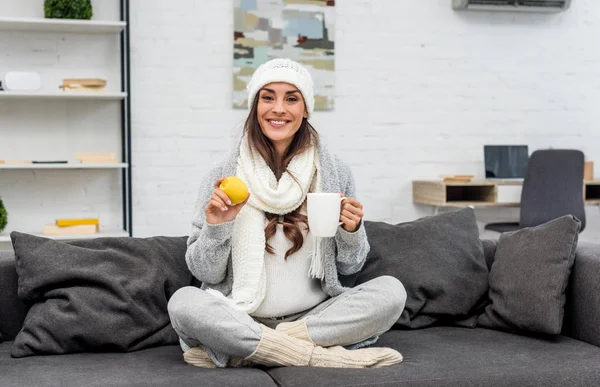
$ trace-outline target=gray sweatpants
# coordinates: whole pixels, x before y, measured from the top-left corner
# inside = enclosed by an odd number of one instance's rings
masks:
[[[335,297],[330,298],[310,310],[280,319],[256,318],[230,307],[226,302],[195,287],[184,287],[174,293],[168,304],[168,310],[173,327],[185,344],[190,347],[203,346],[219,357],[226,356],[247,357],[255,351],[261,338],[260,323],[274,329],[279,323],[305,319],[310,337],[317,345],[327,347],[337,345],[345,346],[359,343],[379,335],[389,330],[399,317],[404,308],[406,300],[406,291],[400,281],[390,276],[382,276],[359,285]]]

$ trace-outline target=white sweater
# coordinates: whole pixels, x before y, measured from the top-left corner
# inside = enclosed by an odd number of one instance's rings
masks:
[[[303,229],[304,236],[304,242],[300,250],[291,255],[285,260],[285,253],[294,244],[285,237],[282,224],[278,224],[275,235],[268,242],[274,250],[274,254],[265,253],[266,283],[266,292],[265,297],[259,307],[250,315],[258,317],[279,317],[297,313],[312,308],[325,300],[328,296],[321,288],[320,280],[310,278],[308,274],[311,262],[309,255],[312,251],[313,237]]]

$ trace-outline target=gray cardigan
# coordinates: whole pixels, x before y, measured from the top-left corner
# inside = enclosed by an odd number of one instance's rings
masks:
[[[202,182],[192,222],[192,230],[187,243],[186,262],[193,275],[201,281],[203,289],[210,288],[217,290],[227,296],[231,292],[233,277],[231,261],[231,242],[234,220],[223,224],[213,225],[206,223],[205,208],[214,190],[214,184],[219,178],[235,175],[239,150],[237,146],[225,160],[212,169]],[[323,251],[325,256],[324,275],[321,286],[325,293],[333,297],[348,289],[339,284],[338,274],[347,275],[358,272],[362,267],[370,248],[364,227],[363,221],[358,230],[351,233],[346,231],[340,226],[335,238],[324,238]],[[350,168],[334,155],[330,154],[321,143],[318,148],[319,164],[318,169],[322,176],[323,192],[342,192],[345,196],[356,198],[354,178]]]

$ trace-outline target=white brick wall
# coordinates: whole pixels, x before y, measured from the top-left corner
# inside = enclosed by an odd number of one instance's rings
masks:
[[[336,6],[336,98],[333,112],[315,112],[312,122],[332,149],[352,165],[367,219],[400,222],[431,214],[431,208],[411,204],[411,179],[431,178],[441,174],[472,174],[483,178],[483,143],[528,143],[531,150],[546,147],[580,147],[596,163],[596,177],[600,178],[600,110],[596,108],[600,99],[600,3],[594,0],[574,0],[570,11],[558,14],[525,14],[452,11],[449,0],[409,1],[383,0],[340,0]],[[240,131],[246,111],[231,109],[233,0],[181,0],[174,3],[156,0],[131,0],[134,227],[135,236],[187,234],[200,180],[215,160],[222,158]],[[41,0],[30,1],[8,0],[8,7],[3,3],[2,15],[41,16]],[[23,54],[46,66],[45,39],[24,43]],[[97,18],[116,19],[115,0],[94,1]],[[477,211],[481,221],[517,217],[517,209]],[[600,211],[588,207],[588,228],[581,237],[599,235]],[[51,48],[51,54],[68,55],[61,47]],[[107,43],[87,43],[108,51]],[[90,46],[82,55],[96,51]],[[0,40],[0,59],[4,47]]]
[[[431,209],[411,204],[411,179],[430,178],[442,174],[464,173],[483,177],[483,143],[528,143],[531,150],[544,147],[578,147],[600,168],[600,110],[595,108],[600,100],[600,3],[594,0],[574,0],[570,11],[559,14],[535,14],[454,12],[448,0],[412,1],[380,0],[345,0],[336,2],[336,90],[335,111],[315,113],[313,123],[336,153],[352,164],[367,219],[400,222],[430,214]],[[186,234],[200,179],[214,160],[223,156],[247,113],[231,109],[232,1],[186,1],[176,7],[158,0],[132,0],[134,149],[135,231],[137,235]],[[482,221],[517,217],[517,209],[477,211]],[[597,207],[588,208],[588,235],[600,230],[600,213]]]

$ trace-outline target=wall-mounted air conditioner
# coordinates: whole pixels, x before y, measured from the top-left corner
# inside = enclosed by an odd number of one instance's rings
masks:
[[[519,11],[542,12],[557,12],[565,10],[570,6],[571,0],[452,0],[454,9],[482,10],[499,11]]]

